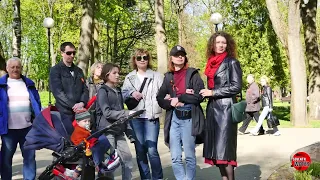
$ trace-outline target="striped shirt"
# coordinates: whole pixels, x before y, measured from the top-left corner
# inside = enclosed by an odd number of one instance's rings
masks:
[[[8,122],[8,129],[21,129],[26,128],[32,125],[31,120],[31,106],[29,94],[25,83],[21,78],[19,79],[14,79],[8,78],[7,84],[8,86],[7,92],[8,96],[8,109],[9,113]]]

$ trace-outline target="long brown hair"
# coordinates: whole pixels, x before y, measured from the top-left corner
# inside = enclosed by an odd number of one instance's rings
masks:
[[[149,57],[149,58],[147,66],[147,69],[152,69],[152,63],[151,65],[152,57],[148,50],[146,50],[142,48],[137,48],[139,49],[136,49],[134,53],[131,57],[131,65],[133,69],[138,70],[137,66],[136,61],[135,62],[137,56],[140,55],[147,54],[145,55]]]
[[[225,38],[227,42],[227,44],[226,51],[229,57],[237,58],[236,48],[236,44],[232,36],[225,32],[221,31],[217,32],[212,35],[211,36],[208,41],[207,46],[206,54],[207,58],[209,58],[214,55],[215,55],[215,51],[216,39],[218,36],[221,36]]]

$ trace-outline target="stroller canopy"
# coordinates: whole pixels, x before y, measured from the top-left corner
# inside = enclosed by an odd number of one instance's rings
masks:
[[[38,150],[44,148],[52,150],[56,152],[61,152],[64,148],[64,146],[66,142],[70,142],[69,137],[62,122],[64,121],[61,118],[60,114],[54,106],[49,106],[49,107],[45,109],[34,119],[33,123],[32,128],[28,133],[26,137],[26,141],[24,144],[25,149],[31,149]]]

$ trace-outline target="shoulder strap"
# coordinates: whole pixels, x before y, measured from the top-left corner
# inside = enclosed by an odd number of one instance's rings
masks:
[[[141,93],[143,90],[145,85],[148,78],[146,77],[145,77],[139,91]]]
[[[229,80],[230,76],[230,70],[229,65],[231,60],[230,59],[230,58],[225,59],[227,60],[227,72],[228,70],[227,75],[227,80],[229,87],[230,85],[230,78]],[[243,100],[242,95],[242,89],[240,92],[240,100],[242,101]]]

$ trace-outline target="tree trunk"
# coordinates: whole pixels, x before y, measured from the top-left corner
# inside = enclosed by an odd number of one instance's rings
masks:
[[[320,58],[317,40],[316,23],[317,4],[317,0],[309,0],[306,4],[300,3],[302,4],[301,9],[301,15],[304,31],[305,44],[306,52],[306,56],[308,64],[309,74],[309,88],[308,86],[309,92],[309,115],[310,119],[319,119],[320,115],[317,110],[320,105]]]
[[[20,7],[20,0],[14,0],[13,3],[13,26],[12,24],[13,30],[13,42],[12,40],[13,56],[16,57],[21,57],[21,24]]]
[[[164,0],[156,0],[155,5],[155,32],[156,30],[155,38],[157,49],[157,57],[158,67],[157,65],[158,72],[163,73],[167,72],[168,52],[167,41],[165,29],[165,24],[164,5]]]
[[[292,122],[296,126],[306,126],[308,123],[306,107],[307,87],[306,67],[304,58],[302,42],[300,36],[300,31],[301,27],[300,20],[301,22],[300,15],[300,0],[289,0],[288,29],[288,47],[290,64],[291,88],[292,92],[291,101],[291,111],[290,113]]]
[[[93,50],[94,54],[94,58],[92,58],[91,66],[94,62],[96,62],[100,60],[99,42],[99,28],[98,21],[95,19],[94,23],[95,22],[94,26],[95,24],[94,31],[94,39],[93,37],[94,43],[93,41],[94,48],[94,52]]]
[[[183,41],[182,43],[183,37],[183,19],[182,21],[183,17],[182,19],[183,13],[183,4],[184,4],[183,0],[178,0],[178,6],[177,10],[178,20],[178,34],[179,44],[182,45]]]
[[[118,32],[119,18],[117,18],[115,22],[114,30],[113,41],[113,50],[111,58],[111,62],[116,63],[117,59],[118,49]]]
[[[291,122],[296,126],[303,126],[308,124],[308,121],[306,117],[306,98],[307,94],[306,71],[306,67],[304,58],[303,54],[302,43],[300,37],[300,0],[293,0],[289,1],[288,18],[288,26],[286,23],[281,17],[282,17],[280,13],[277,0],[266,0],[267,7],[269,12],[269,16],[274,30],[280,40],[286,51],[289,59],[290,70],[291,88],[291,107],[290,111],[291,117]]]
[[[94,23],[95,0],[84,0],[82,5],[83,7],[83,14],[81,20],[80,44],[79,48],[78,59],[79,57],[79,62],[78,66],[83,70],[85,76],[87,75],[88,69],[89,60],[93,58],[93,45]]]
[[[6,73],[6,60],[5,60],[3,48],[1,42],[0,43],[0,77]]]

